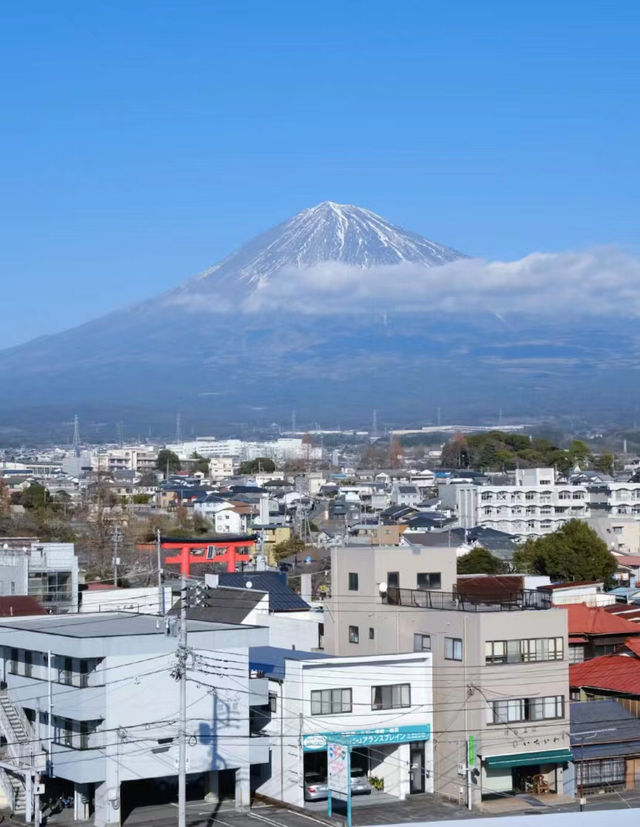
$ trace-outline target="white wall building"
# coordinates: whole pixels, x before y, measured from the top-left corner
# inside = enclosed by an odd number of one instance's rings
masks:
[[[432,692],[431,653],[340,658],[270,647],[261,647],[250,650],[251,667],[269,679],[270,707],[263,712],[267,722],[263,729],[271,736],[271,766],[257,768],[256,791],[300,807],[304,805],[305,773],[317,773],[326,777],[326,749],[333,736],[347,741],[351,747],[351,765],[383,781],[386,794],[402,799],[414,793],[433,792]]]
[[[45,616],[0,620],[0,627],[11,635],[1,650],[0,673],[7,686],[1,703],[0,728],[12,750],[9,766],[0,771],[0,786],[11,795],[7,782],[13,785],[32,770],[42,771],[45,788],[53,781],[74,796],[76,819],[86,820],[93,805],[97,827],[121,824],[121,809],[145,799],[139,782],[147,779],[149,803],[155,803],[166,789],[172,797],[177,775],[179,684],[171,674],[176,665],[176,637],[167,633],[164,618],[117,613],[57,617]],[[268,703],[266,680],[251,680],[248,663],[249,646],[266,644],[268,631],[256,627],[188,621],[188,637],[192,655],[187,667],[193,680],[187,681],[187,768],[192,785],[199,785],[197,796],[217,795],[222,776],[235,786],[236,806],[249,805],[251,766],[269,761],[268,740],[249,730],[250,707]],[[233,662],[234,671],[210,669],[207,665]],[[32,800],[27,783],[27,814]],[[52,713],[52,730],[48,724],[49,709]],[[49,696],[48,679],[52,676],[52,690]]]
[[[443,508],[451,508],[461,527],[471,528],[479,525],[512,534],[524,536],[538,536],[552,532],[572,518],[587,518],[590,513],[589,493],[587,487],[582,485],[556,484],[554,470],[550,468],[516,470],[515,485],[479,485],[467,483],[443,485],[438,488]]]

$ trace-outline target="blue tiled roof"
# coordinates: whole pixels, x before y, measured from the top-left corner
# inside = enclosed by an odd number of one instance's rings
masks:
[[[595,701],[572,703],[570,710],[570,737],[575,761],[585,760],[628,755],[640,755],[640,721],[613,698]]]
[[[252,572],[250,573],[224,573],[219,575],[219,584],[223,586],[230,586],[245,589],[247,581],[251,582],[253,588],[259,591],[269,592],[270,611],[297,611],[306,610],[311,607],[287,585],[286,574],[279,572]]]

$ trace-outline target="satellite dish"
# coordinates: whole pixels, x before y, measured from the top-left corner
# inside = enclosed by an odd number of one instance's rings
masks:
[[[386,582],[381,582],[379,585],[379,592],[384,595],[387,591],[387,586]]]
[[[247,580],[245,584],[246,588],[251,589],[253,585],[252,581],[251,580]]]

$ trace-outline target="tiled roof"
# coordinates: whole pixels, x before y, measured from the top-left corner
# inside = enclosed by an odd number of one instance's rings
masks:
[[[626,639],[624,643],[624,647],[632,652],[640,659],[640,638],[631,637]]]
[[[609,614],[616,615],[635,623],[640,622],[640,606],[636,604],[627,604],[617,603],[604,607]]]
[[[309,610],[309,605],[287,585],[286,575],[279,572],[253,572],[249,573],[220,573],[218,583],[222,586],[229,586],[237,588],[247,588],[247,582],[251,582],[253,589],[269,593],[270,611],[294,611]]]
[[[568,629],[570,635],[629,635],[640,634],[640,628],[635,624],[619,616],[606,611],[601,607],[590,607],[580,603],[565,605],[560,607],[568,611]]]
[[[640,555],[615,555],[616,563],[626,566],[640,566]]]
[[[569,665],[569,682],[571,687],[592,687],[622,694],[640,696],[640,659],[619,654],[612,654],[599,657],[577,664]]]

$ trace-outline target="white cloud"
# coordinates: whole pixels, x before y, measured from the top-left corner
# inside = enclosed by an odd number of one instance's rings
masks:
[[[285,268],[267,284],[260,287],[235,305],[234,310],[250,313],[281,310],[312,314],[321,314],[378,310],[405,312],[437,311],[441,313],[490,312],[498,315],[520,313],[548,316],[603,316],[618,315],[632,317],[640,315],[640,259],[613,247],[600,247],[585,252],[533,253],[520,260],[508,262],[465,259],[428,269],[408,264],[363,269],[338,263],[326,263],[301,270]],[[223,297],[192,293],[181,297],[181,303],[194,309],[224,310],[229,306]]]

